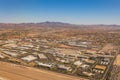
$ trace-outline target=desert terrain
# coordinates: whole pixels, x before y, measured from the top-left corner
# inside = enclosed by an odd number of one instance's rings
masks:
[[[18,65],[8,63],[4,62],[0,62],[0,77],[5,78],[7,80],[20,80],[18,79],[25,80],[83,80],[81,79],[80,78],[67,75],[59,74],[61,73],[56,73],[49,71],[44,70],[40,70],[29,67]]]
[[[120,68],[118,64],[119,64],[119,58],[120,36],[120,26],[118,25],[75,25],[66,23],[56,22],[45,22],[41,23],[30,23],[12,24],[8,24],[0,23],[0,79],[3,80],[113,80],[118,77],[116,75],[120,73],[116,70]]]

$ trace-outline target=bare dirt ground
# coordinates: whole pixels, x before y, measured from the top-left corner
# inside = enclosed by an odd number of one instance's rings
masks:
[[[6,80],[85,80],[77,77],[76,77],[63,74],[53,72],[39,69],[31,68],[32,67],[27,67],[19,65],[17,65],[9,63],[4,62],[0,62],[0,77],[5,79]]]
[[[10,80],[6,78],[5,78],[0,76],[0,80]]]
[[[120,66],[120,53],[116,58],[114,62],[114,65]]]

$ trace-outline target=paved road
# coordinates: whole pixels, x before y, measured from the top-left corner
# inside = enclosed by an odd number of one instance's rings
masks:
[[[116,55],[112,60],[106,71],[106,72],[103,77],[104,80],[107,80],[107,77],[109,77],[108,73],[109,75],[109,73],[112,69],[113,64],[116,58]]]
[[[1,77],[8,78],[10,80],[85,80],[77,77],[67,75],[54,72],[43,70],[41,70],[29,67],[22,66],[9,63],[4,62],[0,62],[0,75]]]

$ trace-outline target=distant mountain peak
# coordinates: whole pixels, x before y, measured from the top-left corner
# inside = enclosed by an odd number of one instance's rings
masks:
[[[61,25],[70,25],[72,24],[61,22],[55,22],[45,21],[47,22],[42,22],[39,24],[51,24],[58,25],[56,24]]]

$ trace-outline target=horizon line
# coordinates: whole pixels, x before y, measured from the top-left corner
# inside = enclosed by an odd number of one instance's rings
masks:
[[[109,25],[120,26],[120,24],[109,24],[105,23],[107,24],[103,23],[97,23],[89,24],[85,23],[87,24],[82,24],[72,23],[59,21],[43,21],[41,22],[0,22],[0,24],[35,24],[48,22],[51,23],[62,23],[74,25],[102,25],[100,26],[105,25]]]

